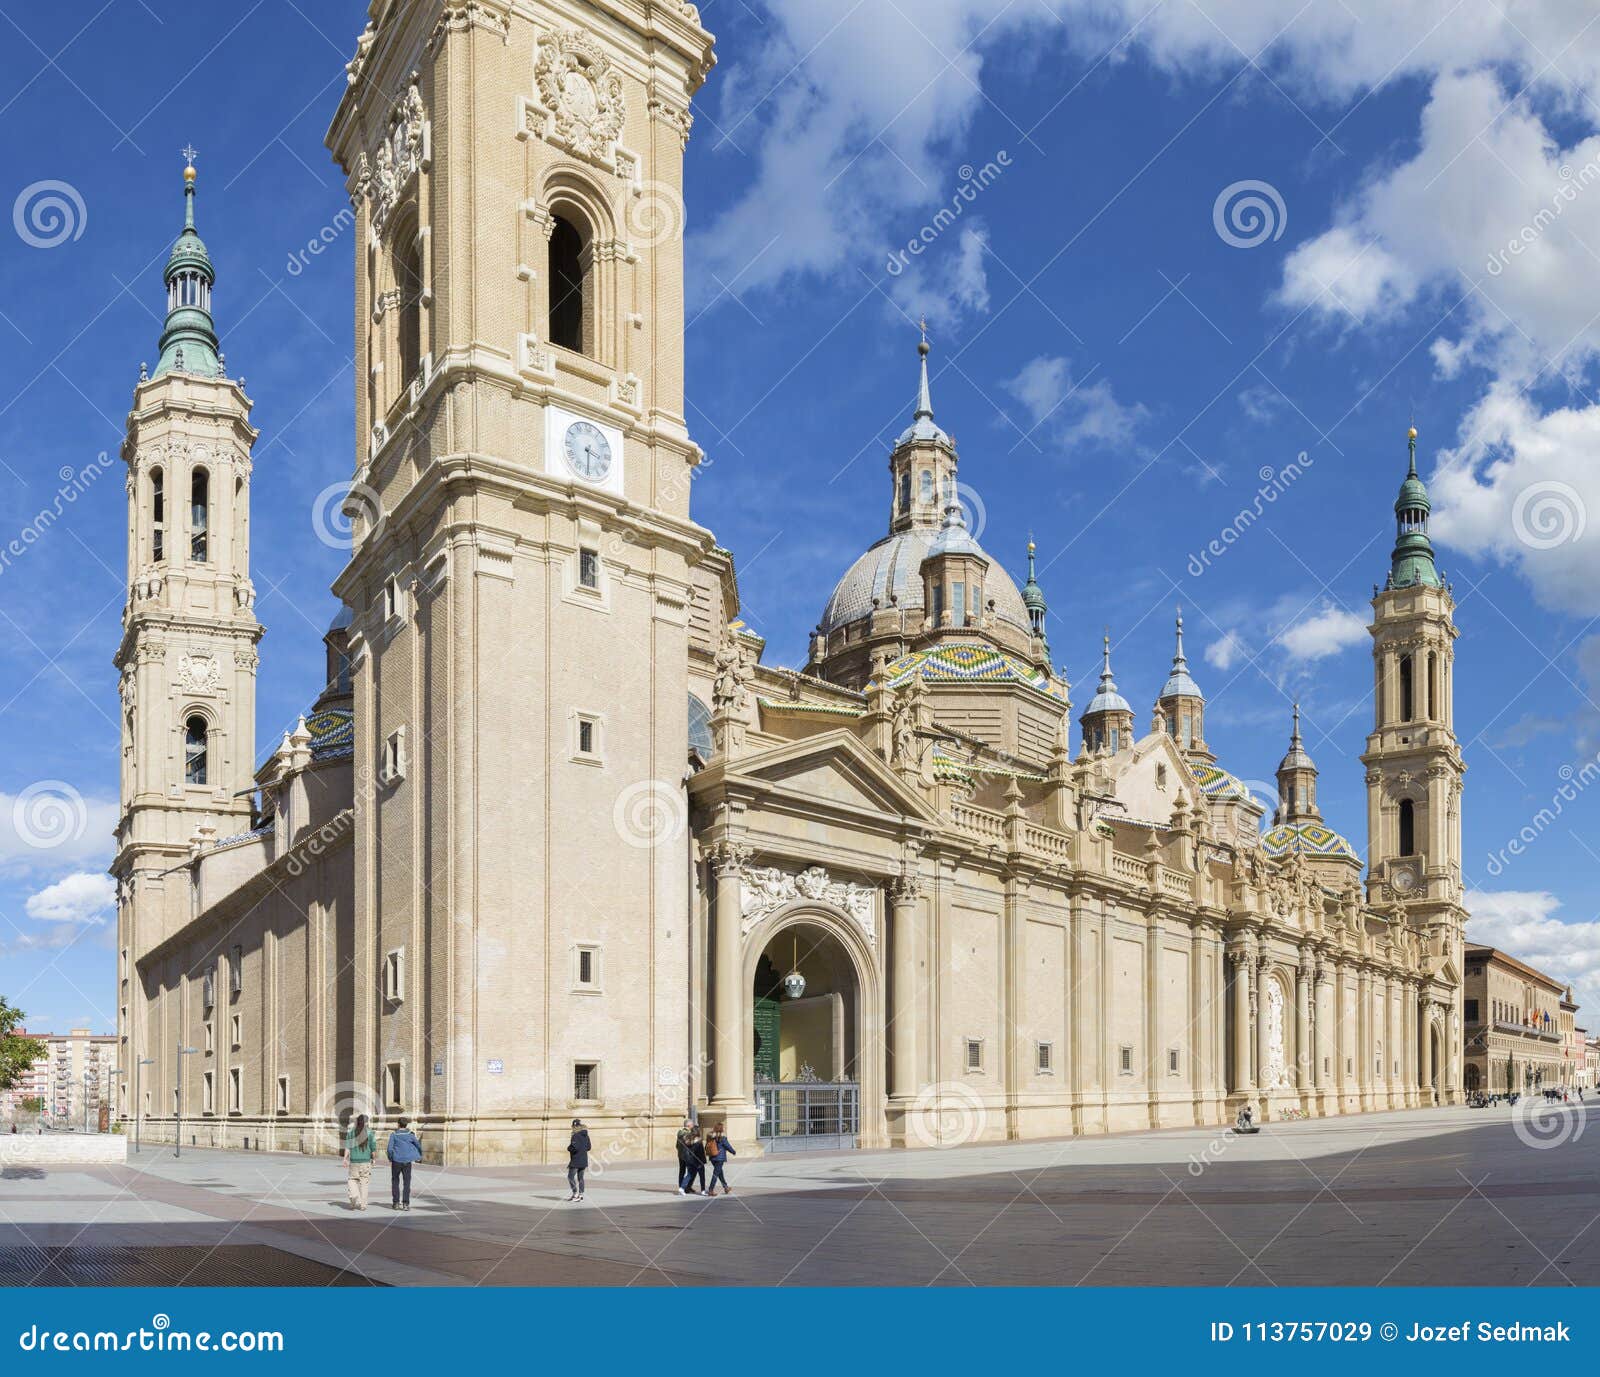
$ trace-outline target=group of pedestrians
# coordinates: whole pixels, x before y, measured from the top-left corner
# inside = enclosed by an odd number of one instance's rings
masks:
[[[347,1167],[347,1186],[350,1208],[357,1211],[366,1211],[377,1137],[366,1114],[357,1114],[347,1134],[341,1157]],[[412,1167],[422,1156],[421,1144],[416,1134],[409,1129],[409,1118],[400,1117],[397,1128],[388,1135],[386,1154],[391,1170],[392,1210],[410,1211]]]
[[[706,1133],[691,1119],[686,1119],[676,1138],[677,1164],[676,1186],[679,1196],[699,1194],[713,1199],[720,1185],[723,1195],[733,1194],[725,1173],[727,1158],[737,1155],[721,1121]],[[357,1114],[347,1131],[340,1159],[346,1165],[349,1206],[354,1211],[366,1211],[378,1135],[366,1114]],[[422,1145],[406,1117],[400,1117],[397,1128],[389,1133],[384,1152],[390,1164],[392,1208],[397,1211],[410,1211],[412,1166],[422,1159]],[[568,1202],[582,1202],[585,1197],[585,1179],[593,1143],[581,1119],[573,1119],[568,1147]],[[707,1167],[711,1170],[708,1186]]]
[[[677,1193],[681,1196],[700,1194],[709,1199],[716,1195],[719,1182],[724,1195],[733,1194],[725,1174],[727,1158],[737,1154],[726,1134],[725,1125],[719,1121],[710,1132],[703,1132],[692,1119],[687,1119],[675,1137],[678,1162]],[[708,1164],[712,1168],[709,1187],[706,1172]]]

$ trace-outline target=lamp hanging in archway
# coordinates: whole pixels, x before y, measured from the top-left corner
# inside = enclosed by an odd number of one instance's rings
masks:
[[[794,941],[794,955],[790,972],[783,978],[782,985],[785,996],[790,999],[798,999],[803,995],[806,987],[806,981],[803,975],[798,971],[798,941],[797,936]]]

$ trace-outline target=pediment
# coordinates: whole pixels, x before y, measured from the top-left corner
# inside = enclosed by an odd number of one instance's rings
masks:
[[[838,730],[776,747],[734,761],[723,773],[728,783],[756,784],[833,810],[847,812],[865,811],[895,816],[910,816],[935,824],[940,817],[926,800],[847,730]]]

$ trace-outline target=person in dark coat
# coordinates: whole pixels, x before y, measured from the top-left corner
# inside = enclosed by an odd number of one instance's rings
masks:
[[[684,1181],[688,1166],[687,1141],[695,1129],[694,1121],[686,1118],[682,1127],[677,1132],[675,1142],[677,1160],[676,1183],[678,1195],[685,1194]]]
[[[580,1119],[574,1119],[568,1149],[569,1158],[568,1179],[570,1191],[569,1200],[581,1202],[584,1198],[585,1173],[588,1167],[591,1144],[589,1134]]]
[[[686,1157],[684,1171],[680,1184],[684,1194],[704,1193],[706,1185],[706,1165],[707,1157],[706,1144],[697,1126],[685,1141]]]

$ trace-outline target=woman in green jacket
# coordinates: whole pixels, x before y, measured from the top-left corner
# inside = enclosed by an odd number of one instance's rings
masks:
[[[366,1114],[358,1114],[347,1136],[341,1156],[348,1166],[348,1192],[351,1209],[361,1211],[367,1210],[375,1139]]]

